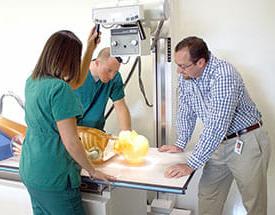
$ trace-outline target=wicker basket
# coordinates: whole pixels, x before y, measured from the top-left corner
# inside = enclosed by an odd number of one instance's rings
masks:
[[[94,163],[102,163],[107,160],[105,151],[108,146],[113,139],[112,135],[106,133],[100,130],[93,128],[78,126],[77,129],[78,129],[78,133],[81,139],[81,141],[84,147],[87,154],[89,160]],[[112,148],[108,150],[112,151],[111,152],[113,151]]]

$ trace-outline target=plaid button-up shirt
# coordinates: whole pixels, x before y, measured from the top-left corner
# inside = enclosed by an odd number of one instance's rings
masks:
[[[192,135],[197,119],[200,118],[204,125],[203,130],[192,154],[186,163],[195,170],[206,163],[222,141],[225,136],[243,129],[256,123],[261,120],[261,115],[248,93],[240,75],[232,65],[225,61],[217,58],[211,54],[210,58],[203,72],[201,77],[195,79],[185,80],[182,75],[179,75],[178,87],[179,93],[178,101],[177,124],[177,140],[176,145],[181,148],[185,148]]]

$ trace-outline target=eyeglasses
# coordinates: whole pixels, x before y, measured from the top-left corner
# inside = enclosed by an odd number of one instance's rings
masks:
[[[181,64],[180,66],[178,63],[178,67],[179,67],[183,70],[185,70],[193,65],[195,65],[195,63],[192,63],[188,65]]]

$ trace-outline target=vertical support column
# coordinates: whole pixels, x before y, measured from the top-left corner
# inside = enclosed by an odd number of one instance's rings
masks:
[[[172,91],[171,86],[172,88],[171,60],[171,38],[160,38],[156,44],[155,51],[155,57],[154,61],[155,69],[155,103],[154,107],[155,115],[155,127],[156,147],[159,147],[163,145],[168,144],[169,131],[172,125],[172,97],[171,95]]]

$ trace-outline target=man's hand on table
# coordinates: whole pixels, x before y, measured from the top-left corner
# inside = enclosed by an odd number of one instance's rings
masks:
[[[164,173],[165,177],[170,178],[179,178],[184,176],[189,175],[193,172],[193,169],[189,167],[186,163],[181,163],[170,166],[166,169]],[[185,150],[175,145],[163,145],[157,150],[160,152],[178,153],[182,152]]]
[[[194,170],[185,163],[178,163],[180,164],[176,164],[171,166],[166,169],[164,175],[166,176],[164,177],[171,178],[179,178],[183,176],[190,175],[193,171]]]
[[[175,145],[165,145],[161,146],[158,150],[159,152],[163,152],[176,153],[182,152],[185,151],[181,148]]]
[[[109,175],[106,174],[100,171],[96,170],[94,168],[89,171],[88,172],[89,175],[92,180],[95,179],[97,179],[102,180],[107,182],[110,181],[115,181],[116,179],[116,177]]]

